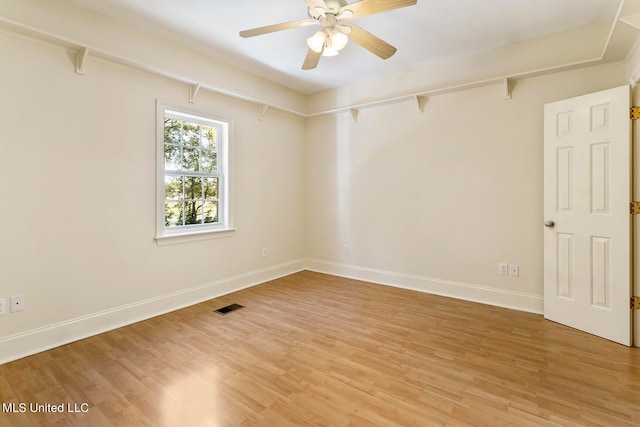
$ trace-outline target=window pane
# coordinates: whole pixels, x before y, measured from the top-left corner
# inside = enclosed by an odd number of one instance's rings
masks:
[[[191,146],[199,146],[200,142],[200,126],[183,122],[183,144]]]
[[[204,199],[218,199],[218,177],[212,178],[204,178]]]
[[[201,224],[202,201],[189,201],[185,203],[185,225],[197,224]]]
[[[183,206],[181,202],[171,202],[169,203],[165,203],[165,227],[183,226],[183,216],[182,218],[183,210]]]
[[[218,202],[205,202],[203,212],[204,216],[203,221],[205,223],[215,223],[219,222],[218,219]]]
[[[202,150],[201,154],[200,163],[201,171],[211,173],[217,172],[217,152],[210,150]]]
[[[180,200],[183,199],[183,184],[181,176],[165,176],[165,198],[168,199]]]
[[[175,119],[165,118],[164,125],[164,144],[180,144],[181,122]]]
[[[182,169],[188,171],[199,171],[199,150],[197,149],[184,147],[183,152],[183,156]]]
[[[178,170],[182,169],[182,148],[178,146],[170,145],[165,145],[164,151],[165,165],[165,170]]]
[[[202,126],[202,140],[201,138],[202,147],[208,149],[216,150],[216,133],[217,129],[210,127]]]
[[[186,199],[202,199],[202,178],[198,177],[185,177],[184,195]]]

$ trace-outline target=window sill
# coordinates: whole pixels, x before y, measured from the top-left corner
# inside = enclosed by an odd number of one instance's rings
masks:
[[[156,243],[159,246],[182,244],[218,238],[229,237],[237,230],[234,228],[226,228],[224,229],[219,229],[202,231],[179,233],[155,237]]]

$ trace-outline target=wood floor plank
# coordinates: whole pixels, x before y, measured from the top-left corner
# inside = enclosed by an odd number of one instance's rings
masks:
[[[548,321],[532,314],[305,271],[0,366],[0,404],[26,405],[26,413],[2,411],[0,425],[25,426],[347,426],[635,426],[640,425],[640,350],[619,345]],[[86,405],[87,412],[30,412],[29,404]],[[246,307],[221,317],[212,311],[234,302]]]

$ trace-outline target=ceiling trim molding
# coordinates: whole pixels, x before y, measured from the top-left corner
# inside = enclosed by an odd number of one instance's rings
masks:
[[[205,90],[257,105],[269,105],[271,109],[298,117],[304,118],[308,115],[303,112],[279,105],[269,101],[252,96],[231,91],[224,88],[196,81],[193,79],[147,63],[129,58],[76,41],[38,29],[5,18],[0,16],[0,31],[29,40],[42,43],[67,50],[75,54],[76,61],[73,68],[80,74],[85,74],[86,62],[91,57],[107,61],[139,71],[188,85],[190,89],[189,101],[193,103],[199,91]]]
[[[189,89],[189,101],[193,103],[199,91],[204,90],[259,106],[261,109],[258,115],[258,120],[262,120],[267,109],[298,118],[307,119],[342,113],[357,111],[364,109],[412,100],[418,104],[418,111],[423,113],[425,100],[429,97],[496,84],[502,84],[504,89],[504,99],[511,99],[513,88],[517,80],[597,65],[603,61],[622,11],[622,2],[600,56],[567,64],[556,65],[545,68],[513,74],[500,76],[443,87],[434,88],[388,97],[383,97],[366,102],[347,105],[310,113],[282,106],[264,99],[197,81],[162,68],[100,49],[1,17],[0,18],[0,31],[65,49],[75,53],[75,72],[85,75],[87,59],[91,57],[104,60],[157,76],[188,85]],[[357,121],[357,113],[353,119]]]

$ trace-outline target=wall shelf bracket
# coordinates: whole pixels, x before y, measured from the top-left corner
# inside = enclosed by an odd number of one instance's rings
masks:
[[[191,103],[195,103],[195,100],[198,93],[201,87],[201,85],[199,84],[193,84],[191,85],[190,86],[190,91],[189,102]]]
[[[504,87],[504,99],[507,100],[511,99],[512,97],[513,82],[510,78],[505,78],[503,83]]]
[[[423,95],[416,95],[415,98],[417,105],[418,109],[418,113],[423,113],[425,105],[428,100],[428,97]]]
[[[349,111],[351,115],[352,119],[354,123],[357,123],[358,118],[359,110],[354,108],[350,108]]]
[[[261,121],[263,120],[264,116],[270,107],[271,106],[267,104],[263,104],[260,108],[260,109],[258,113],[258,120]]]
[[[76,55],[75,72],[78,74],[85,75],[87,56],[88,58],[89,49],[85,47],[81,47],[76,53]]]

